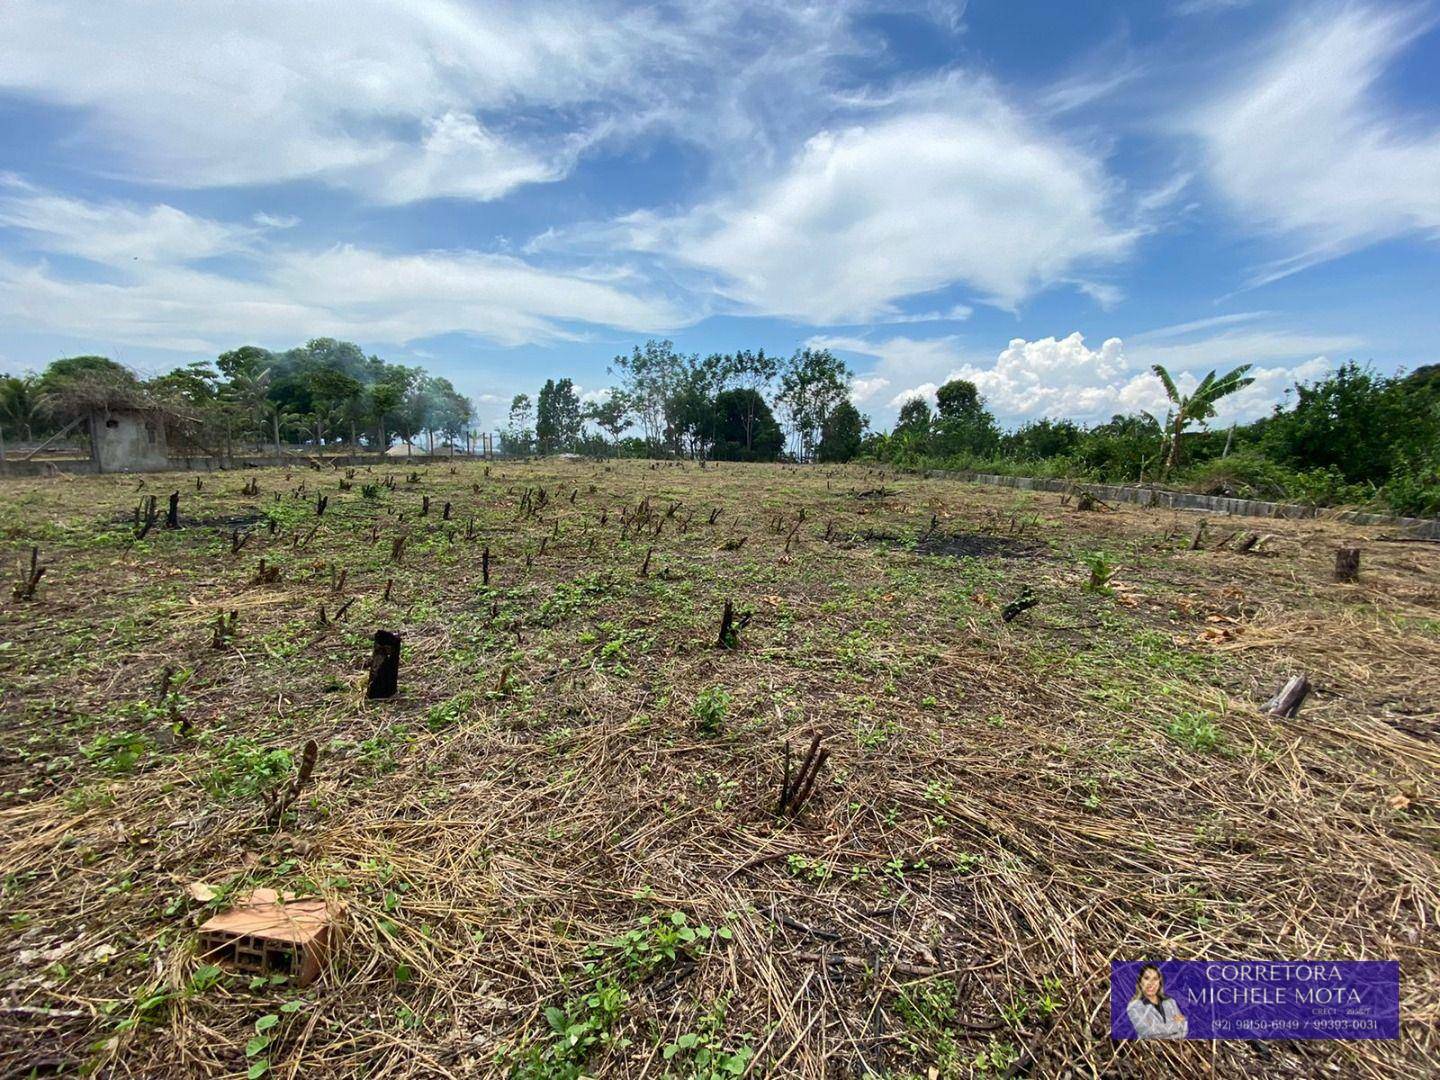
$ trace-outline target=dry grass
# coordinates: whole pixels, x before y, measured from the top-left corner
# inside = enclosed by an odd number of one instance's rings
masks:
[[[96,1069],[111,1076],[239,1075],[262,1056],[275,1076],[432,1076],[701,1075],[693,1047],[663,1056],[686,1033],[723,1054],[749,1047],[751,1076],[1156,1075],[1430,1076],[1439,1065],[1435,784],[1440,699],[1440,546],[1369,543],[1359,586],[1330,584],[1332,549],[1354,526],[1275,521],[1265,555],[1186,550],[1193,519],[1149,510],[1077,514],[1058,499],[851,470],[510,463],[430,467],[370,500],[333,473],[259,471],[261,495],[242,497],[243,476],[147,477],[145,492],[181,491],[184,528],[133,541],[127,521],[138,481],[111,477],[5,483],[6,547],[20,557],[36,542],[50,567],[35,600],[0,607],[0,869],[9,924],[0,941],[0,1071]],[[1400,959],[1404,1032],[1399,1043],[1114,1045],[1108,1038],[1108,961],[1144,957]],[[263,883],[344,901],[345,944],[321,982],[304,991],[197,977],[192,931],[209,911],[184,893],[194,879],[233,891]],[[315,780],[280,831],[265,827],[257,755],[314,737],[323,749]],[[813,729],[832,753],[810,805],[794,822],[773,817],[786,739],[802,748]],[[719,934],[656,963],[611,942],[674,912]],[[399,698],[363,699],[368,633],[381,626],[405,635]],[[954,560],[915,551],[935,515],[937,534],[1021,538],[1014,553]],[[589,1055],[559,1051],[544,1010],[567,1007],[607,1036]],[[1304,670],[1318,689],[1295,720],[1256,711],[1288,673]],[[734,651],[713,647],[724,599],[755,613]],[[1111,595],[1088,592],[1081,554],[1103,550],[1117,568]],[[268,513],[279,521],[231,556],[227,519]],[[239,611],[239,636],[214,650],[209,626],[217,610]],[[1041,603],[1007,625],[999,609],[1028,585]],[[273,1044],[246,1061],[256,1018],[274,1013]],[[252,584],[259,557],[285,568],[278,585]],[[166,665],[183,680],[171,702],[154,701]],[[647,495],[662,529],[629,527]],[[331,504],[305,548],[317,489]],[[538,517],[519,512],[525,491],[546,489]],[[135,760],[96,737],[135,735]],[[390,563],[391,539],[409,535],[404,562]],[[491,588],[481,586],[480,550],[490,546]],[[344,596],[331,591],[332,568],[348,570]],[[724,700],[712,733],[696,717]],[[318,618],[353,597],[343,622]]]

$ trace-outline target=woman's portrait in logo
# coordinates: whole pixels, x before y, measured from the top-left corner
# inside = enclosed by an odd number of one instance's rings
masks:
[[[1188,1022],[1174,999],[1165,994],[1163,974],[1156,965],[1146,964],[1139,972],[1134,993],[1125,1010],[1138,1039],[1185,1039],[1188,1032]]]

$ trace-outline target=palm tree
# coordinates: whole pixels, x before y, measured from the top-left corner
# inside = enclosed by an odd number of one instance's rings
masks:
[[[45,397],[41,390],[39,378],[31,373],[23,376],[0,376],[0,418],[11,424],[13,429],[25,440],[33,439],[33,427],[44,418],[46,407]]]
[[[236,408],[246,423],[248,433],[257,433],[262,442],[265,434],[264,429],[271,410],[271,404],[268,397],[273,369],[267,368],[259,371],[248,369],[235,372],[222,391],[222,395]]]
[[[1214,370],[1209,372],[1190,395],[1182,395],[1167,370],[1162,365],[1152,365],[1152,371],[1161,380],[1172,407],[1166,422],[1169,446],[1160,479],[1164,480],[1179,464],[1181,438],[1187,427],[1194,423],[1203,423],[1215,415],[1217,401],[1252,384],[1256,380],[1245,375],[1253,365],[1241,365],[1218,379]]]

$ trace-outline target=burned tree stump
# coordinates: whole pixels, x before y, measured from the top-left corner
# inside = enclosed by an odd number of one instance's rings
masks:
[[[653,547],[648,549],[638,575],[642,578],[648,577],[651,558],[653,554]]]
[[[489,587],[490,581],[490,550],[487,544],[482,551],[482,584]]]
[[[401,635],[390,631],[376,630],[372,654],[369,664],[369,676],[366,693],[367,699],[387,699],[393,697],[398,689],[398,678],[401,647]]]
[[[1039,599],[1030,587],[1026,586],[1016,598],[1005,606],[1002,612],[1002,621],[1008,623],[1012,621],[1022,613],[1038,605]]]
[[[732,650],[739,647],[739,634],[749,623],[753,616],[753,612],[747,612],[737,615],[732,601],[727,599],[724,606],[717,642],[717,647]]]
[[[180,496],[179,491],[174,491],[169,497],[169,503],[164,527],[167,529],[179,529],[178,507]]]
[[[156,496],[150,495],[146,500],[142,500],[136,507],[134,528],[136,540],[144,538],[157,521],[158,517]]]
[[[316,517],[323,516],[328,504],[328,496],[322,495],[318,495],[316,505]]]
[[[227,616],[223,611],[217,613],[213,626],[211,647],[215,649],[222,649],[228,641],[236,635],[238,622],[238,610],[231,610]]]
[[[1291,677],[1277,693],[1263,707],[1263,712],[1280,717],[1293,717],[1310,691],[1310,684],[1304,674]]]
[[[422,495],[422,506],[420,516],[428,516],[430,509],[430,495]]]
[[[13,594],[17,600],[33,600],[40,581],[47,569],[38,563],[38,546],[32,546],[28,572],[14,585]]]
[[[777,816],[798,816],[813,792],[820,768],[828,759],[830,751],[821,749],[821,735],[813,732],[811,743],[797,771],[792,774],[791,768],[792,750],[788,739],[785,744],[785,760],[783,777],[775,812]]]
[[[1202,519],[1196,524],[1189,546],[1189,550],[1202,550],[1207,524],[1206,520]]]
[[[1359,578],[1361,555],[1361,549],[1357,547],[1340,547],[1336,552],[1334,574],[1335,581],[1344,583],[1355,582]]]
[[[318,744],[312,739],[307,741],[302,751],[300,763],[295,776],[289,784],[271,794],[265,796],[267,824],[277,826],[282,822],[285,814],[294,802],[310,779],[318,758]]]

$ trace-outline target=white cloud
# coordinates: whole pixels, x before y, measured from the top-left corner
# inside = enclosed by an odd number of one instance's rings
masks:
[[[139,207],[118,202],[91,203],[46,192],[27,184],[0,182],[0,225],[23,231],[34,244],[49,252],[71,255],[106,264],[134,261],[185,262],[246,249],[258,234],[258,229],[232,225],[197,217],[167,205]]]
[[[714,273],[718,290],[748,312],[787,316],[815,324],[896,321],[899,300],[960,282],[988,301],[1009,308],[1037,290],[1073,277],[1077,269],[1123,257],[1134,236],[1107,221],[1108,182],[1100,162],[1026,121],[986,86],[966,86],[952,79],[929,96],[945,98],[943,110],[931,103],[914,112],[910,98],[900,98],[896,114],[871,116],[863,123],[814,134],[775,179],[669,219],[646,213],[631,216],[609,234],[610,240]]]
[[[336,5],[278,0],[191,0],[159,9],[144,0],[117,0],[96,4],[43,0],[9,0],[0,11],[0,33],[7,42],[0,87],[81,111],[86,123],[77,145],[127,176],[177,186],[233,185],[312,177],[394,201],[447,194],[490,199],[523,183],[553,178],[568,166],[573,131],[539,136],[530,128],[499,133],[481,119],[487,113],[580,109],[570,120],[579,128],[598,119],[583,110],[612,95],[609,107],[623,113],[631,101],[625,89],[659,52],[665,37],[650,14],[549,2],[465,4],[452,0],[352,0]]]
[[[891,408],[899,408],[911,401],[917,399],[926,399],[933,404],[937,399],[939,384],[932,382],[927,382],[903,391],[895,395],[888,403]]]
[[[106,267],[107,278],[60,273],[45,258],[0,256],[0,314],[28,328],[109,342],[206,351],[244,339],[293,341],[325,334],[396,344],[448,332],[468,332],[505,346],[582,337],[571,323],[639,331],[669,329],[689,322],[688,314],[635,279],[624,267],[598,265],[566,271],[549,269],[512,256],[472,251],[389,254],[347,244],[316,250],[283,244],[283,232],[195,217],[171,207],[89,202],[59,197],[27,183],[0,181],[0,226],[18,229],[32,253],[78,256]],[[195,265],[214,256],[233,256],[219,264]]]
[[[1214,316],[1158,328],[1131,336],[1130,341],[1136,342],[1169,339],[1194,333],[1202,330],[1248,322],[1273,314],[1267,311],[1253,311]]]
[[[850,399],[854,404],[858,405],[871,399],[890,385],[890,380],[882,376],[869,375],[871,376],[857,376],[851,380],[850,391]]]
[[[326,335],[397,344],[449,332],[467,332],[504,346],[580,337],[567,323],[582,322],[644,333],[673,327],[686,320],[668,303],[569,275],[540,269],[511,258],[472,252],[391,256],[350,246],[319,252],[275,252],[275,264],[254,280],[161,263],[138,269],[117,282],[82,281],[58,276],[44,263],[22,264],[0,257],[0,314],[18,326],[98,341],[210,352],[245,339],[281,343]]]
[[[1138,342],[1130,346],[1114,336],[1092,349],[1078,331],[1064,338],[1014,339],[991,360],[967,356],[955,338],[920,341],[902,337],[873,342],[862,339],[816,338],[811,343],[877,358],[880,370],[909,373],[887,405],[894,410],[916,396],[934,401],[937,388],[952,377],[973,381],[1002,423],[1013,424],[1045,416],[1094,422],[1106,420],[1115,413],[1165,412],[1164,389],[1149,369],[1151,364],[1165,364],[1183,391],[1194,389],[1206,371],[1252,362],[1255,384],[1221,403],[1219,420],[1263,416],[1294,382],[1320,378],[1332,366],[1324,354],[1358,346],[1359,338],[1256,329],[1167,344]],[[1193,335],[1194,329],[1179,327],[1173,336]],[[1194,328],[1204,329],[1211,320],[1199,320]]]
[[[1256,272],[1252,284],[1264,283],[1383,239],[1412,234],[1440,239],[1440,132],[1432,116],[1405,117],[1385,106],[1376,85],[1390,64],[1427,25],[1417,7],[1343,6],[1312,10],[1289,25],[1272,46],[1261,65],[1189,121],[1204,142],[1212,184],[1253,222],[1285,238],[1293,252]]]
[[[376,194],[388,202],[403,203],[436,196],[462,196],[484,201],[495,199],[524,184],[553,181],[565,175],[572,163],[569,156],[556,151],[547,158],[507,142],[482,126],[473,116],[449,112],[425,123],[426,133],[419,151],[406,151],[387,168],[374,170],[382,178],[376,186]]]

